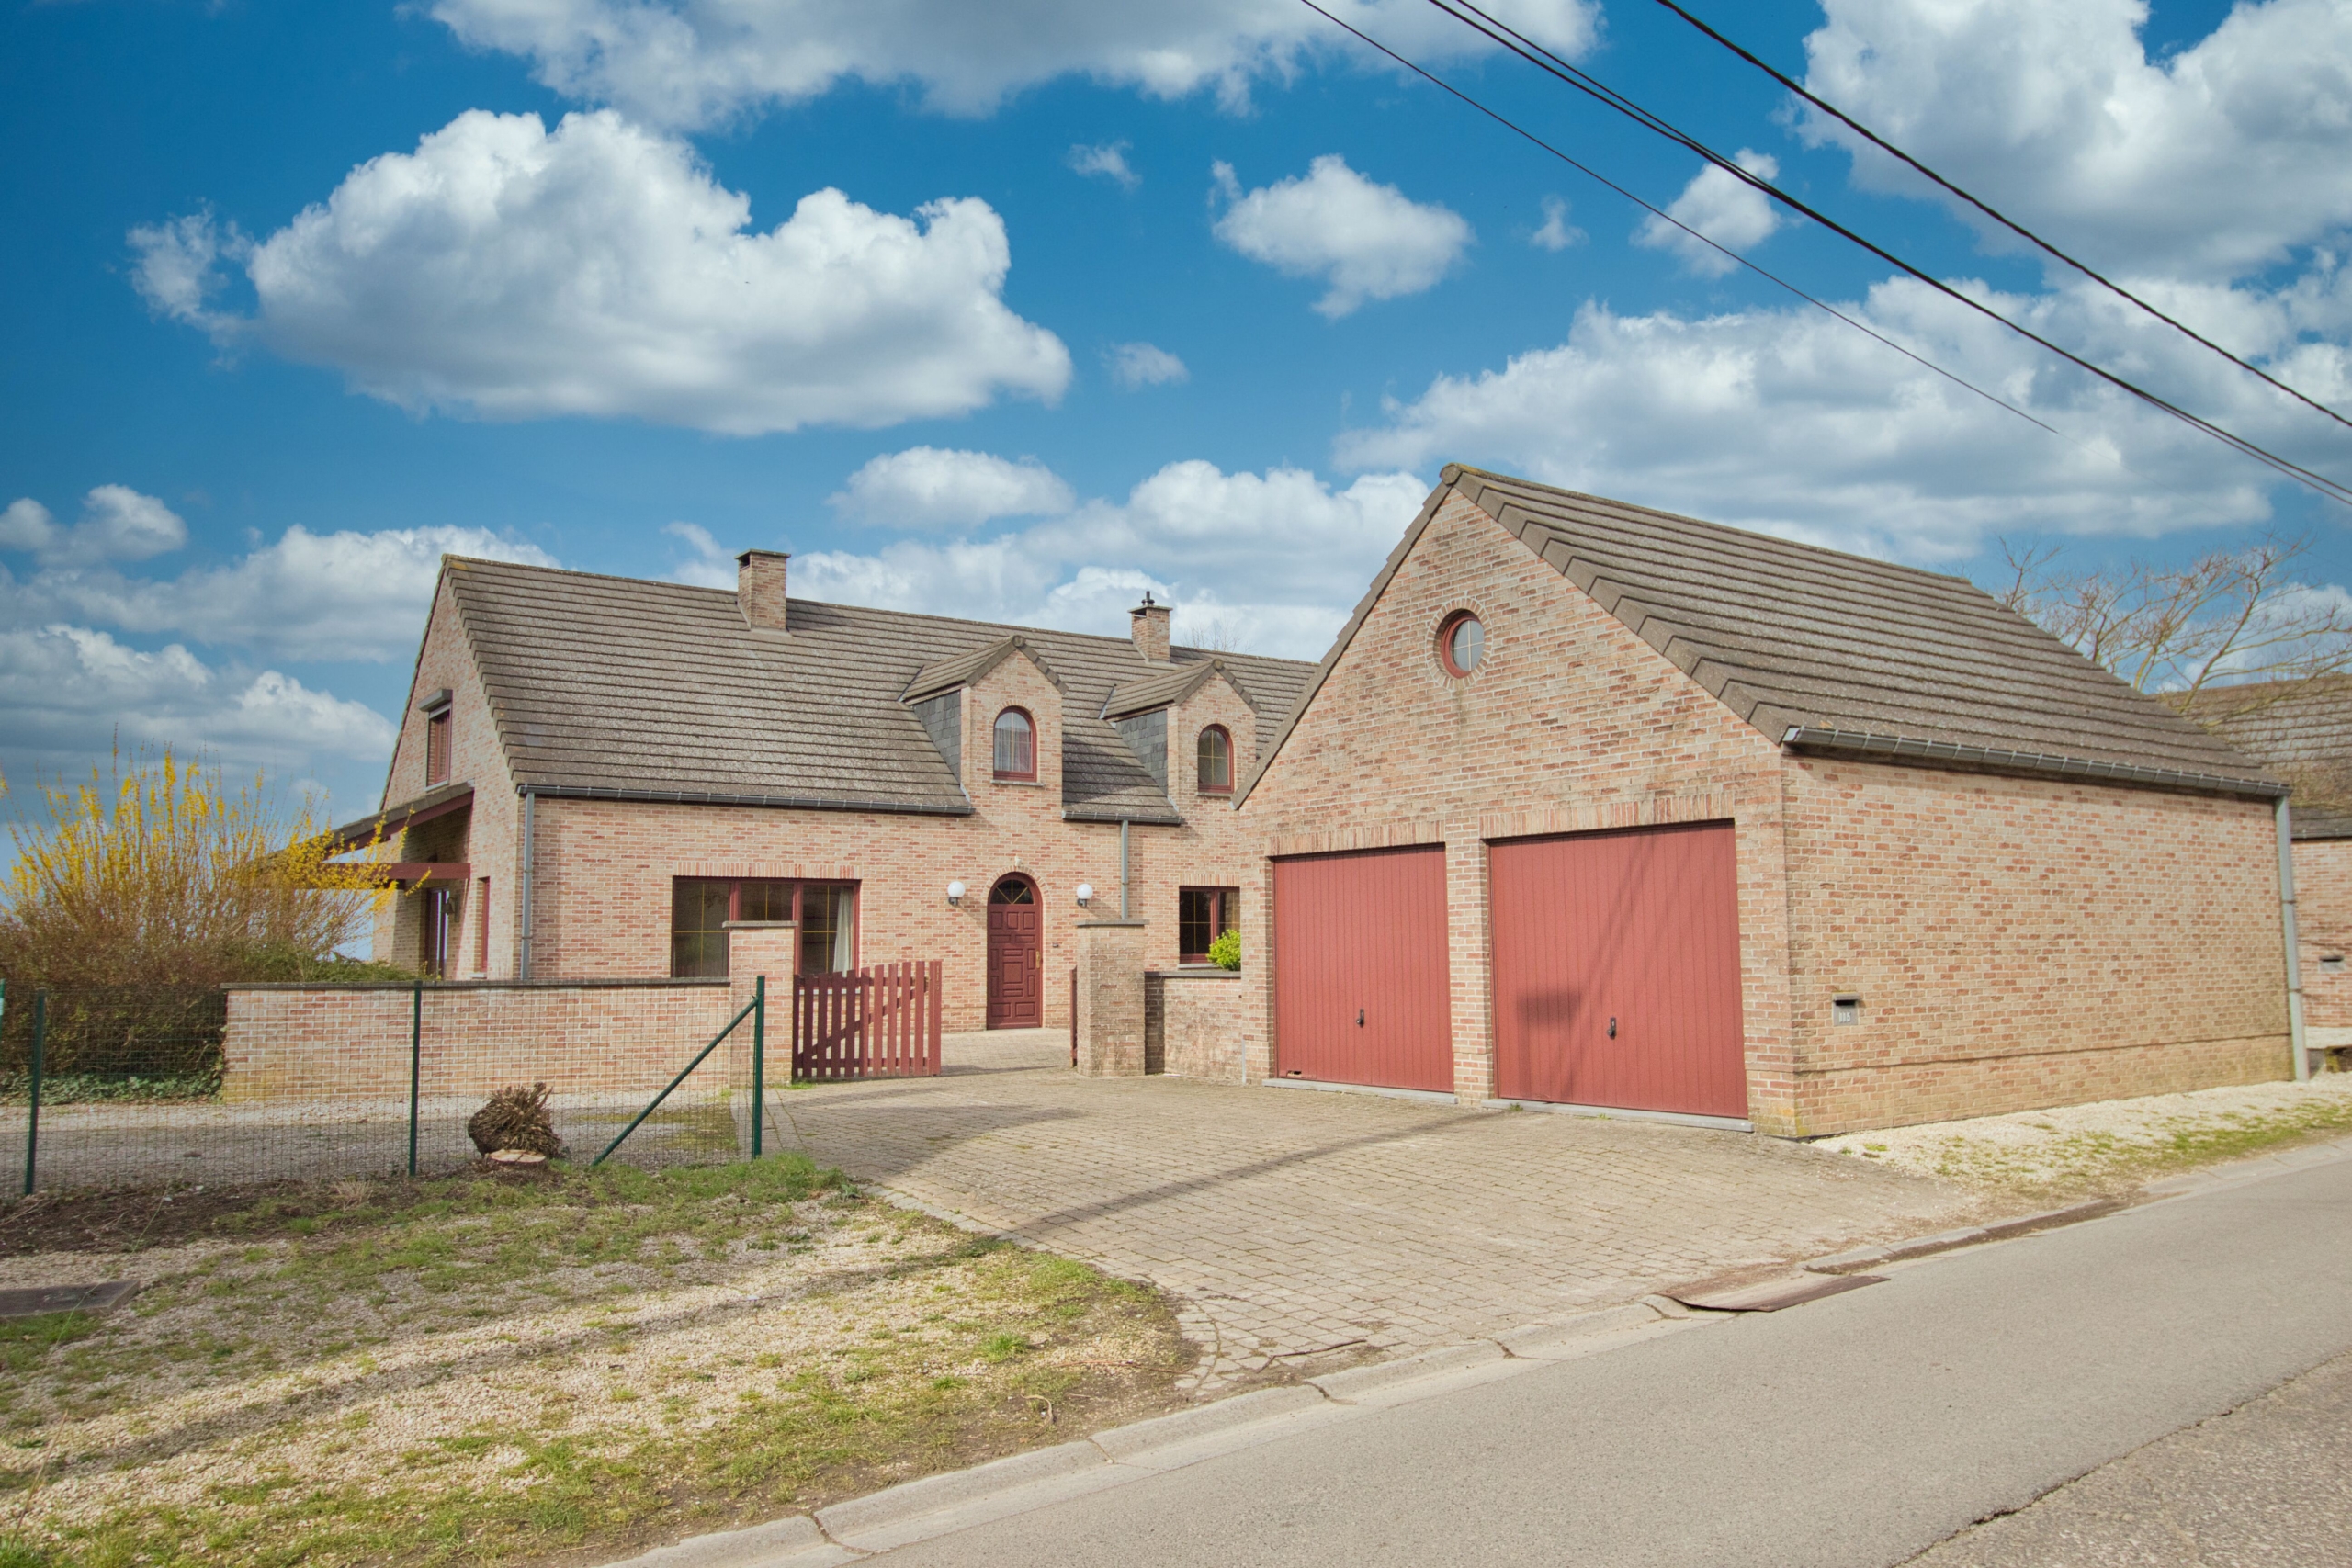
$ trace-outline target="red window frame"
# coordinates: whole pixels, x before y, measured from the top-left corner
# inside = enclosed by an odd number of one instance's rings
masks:
[[[1010,782],[1035,782],[1037,776],[1038,728],[1033,715],[1023,707],[1012,705],[1001,710],[992,724],[991,738],[992,775],[996,780]],[[1030,768],[1024,772],[996,766],[1000,753],[996,742],[1000,729],[1008,716],[1019,716],[1027,728]]]
[[[809,965],[808,931],[803,918],[804,893],[809,889],[845,889],[850,893],[849,914],[850,970],[857,968],[862,933],[862,882],[854,881],[678,876],[672,879],[672,927],[670,936],[670,973],[673,977],[724,977],[728,971],[728,949],[720,931],[713,967],[707,951],[690,955],[681,936],[692,936],[697,948],[708,948],[709,929],[701,926],[684,932],[676,920],[682,895],[687,888],[726,887],[726,921],[752,918],[773,918],[776,912],[772,908],[747,917],[743,912],[746,886],[758,888],[765,896],[783,889],[786,900],[782,917],[799,926],[800,951],[796,961],[801,973],[820,972]]]
[[[1238,930],[1239,889],[1231,887],[1184,886],[1179,889],[1178,933],[1181,963],[1208,963],[1208,946],[1227,930]],[[1187,918],[1187,899],[1201,898],[1206,899],[1205,924],[1208,939],[1194,951],[1187,939],[1202,923]]]
[[[1230,795],[1234,790],[1235,755],[1234,744],[1230,729],[1220,724],[1213,724],[1204,728],[1196,740],[1195,755],[1197,792],[1207,795]],[[1221,784],[1208,783],[1200,749],[1213,734],[1222,739],[1225,779]]]
[[[1436,637],[1436,652],[1442,665],[1448,674],[1457,679],[1466,679],[1483,665],[1486,651],[1483,621],[1475,612],[1464,608],[1450,614],[1441,622]],[[1469,668],[1460,667],[1454,659],[1452,646],[1456,632],[1465,622],[1478,625],[1481,637],[1478,660]]]

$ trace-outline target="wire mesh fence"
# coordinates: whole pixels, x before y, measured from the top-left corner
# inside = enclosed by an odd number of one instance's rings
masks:
[[[0,1193],[244,1183],[276,1179],[444,1175],[472,1166],[492,1151],[474,1133],[492,1094],[534,1085],[559,1156],[582,1163],[605,1158],[644,1167],[722,1163],[777,1149],[773,1097],[790,1078],[789,1009],[757,998],[737,1010],[723,981],[670,986],[540,987],[441,985],[239,988],[166,987],[8,988],[0,993],[0,1156],[9,1159]]]

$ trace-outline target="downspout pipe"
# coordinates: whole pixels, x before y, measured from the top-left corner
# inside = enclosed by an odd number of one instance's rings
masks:
[[[2273,803],[2278,864],[2278,876],[2294,1082],[2307,1082],[2312,1075],[2307,1045],[2303,995],[2301,982],[2297,905],[2293,871],[2290,813],[2288,798],[2281,796]]]
[[[519,959],[517,978],[528,981],[532,976],[533,958],[532,941],[534,844],[536,794],[526,786],[521,790],[523,800],[523,828],[519,885]]]

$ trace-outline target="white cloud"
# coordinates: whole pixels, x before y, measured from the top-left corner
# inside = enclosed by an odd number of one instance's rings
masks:
[[[1570,208],[1569,202],[1555,196],[1545,196],[1541,204],[1545,216],[1545,222],[1530,235],[1530,243],[1536,247],[1555,253],[1584,243],[1588,237],[1583,230],[1566,221]]]
[[[737,586],[738,574],[735,552],[727,551],[707,530],[690,522],[673,521],[664,525],[661,532],[684,542],[690,557],[672,569],[672,580],[695,586],[732,590]]]
[[[1105,351],[1105,363],[1116,383],[1129,390],[1154,385],[1183,382],[1189,379],[1189,370],[1180,357],[1146,341],[1114,344]]]
[[[1150,5],[1106,5],[1098,0],[1021,0],[1015,5],[976,5],[967,0],[431,0],[430,12],[469,44],[526,57],[542,83],[571,97],[618,105],[641,120],[688,127],[712,124],[769,105],[808,99],[845,80],[919,86],[931,107],[958,114],[988,113],[1012,93],[1065,75],[1080,75],[1170,99],[1210,88],[1228,108],[1245,107],[1253,82],[1289,80],[1313,54],[1340,51],[1362,58],[1360,48],[1295,0],[1159,0]],[[1463,59],[1489,51],[1487,41],[1418,0],[1326,0],[1329,9],[1419,59]],[[1488,0],[1491,10],[1564,55],[1581,54],[1597,39],[1600,12],[1597,0]]]
[[[1128,163],[1125,154],[1130,143],[1122,140],[1116,142],[1094,145],[1076,144],[1069,149],[1065,159],[1067,166],[1080,175],[1105,176],[1130,192],[1139,186],[1141,179]]]
[[[252,317],[218,314],[206,302],[217,258],[229,254],[201,218],[135,231],[136,282],[155,310],[206,328],[224,342],[254,341],[288,358],[340,369],[355,389],[413,410],[460,409],[491,418],[616,415],[742,435],[821,423],[866,427],[973,411],[1004,391],[1057,399],[1071,369],[1064,344],[1001,303],[1010,245],[999,214],[978,198],[940,199],[908,218],[876,211],[831,188],[803,197],[790,220],[766,232],[750,231],[750,199],[719,186],[686,143],[632,126],[611,112],[567,116],[550,134],[536,115],[503,116],[475,110],[423,139],[414,154],[387,153],[357,167],[327,199],[241,254],[258,303]]]
[[[874,457],[849,477],[842,490],[828,499],[839,513],[868,524],[902,528],[968,528],[1001,517],[1064,512],[1073,503],[1072,492],[1064,481],[1032,457],[1014,462],[985,453],[921,446]]]
[[[1503,369],[1437,378],[1416,400],[1391,408],[1386,424],[1344,436],[1338,453],[1343,467],[1424,466],[1458,458],[1563,485],[1875,554],[1928,561],[1965,558],[1996,533],[2041,530],[2140,535],[2266,519],[2271,475],[2178,423],[2126,399],[1919,285],[1897,279],[1842,309],[2067,433],[2054,438],[1820,312],[1756,309],[1695,320],[1668,312],[1626,317],[1588,303],[1563,344],[1514,356]],[[2307,465],[2342,464],[2345,449],[2282,398],[2100,297],[2072,290],[2035,297],[1984,296],[1997,308],[2105,361],[2130,361],[2208,414]],[[2352,395],[2352,355],[2308,343],[2295,349],[2301,378],[2321,397]]]
[[[81,519],[70,528],[58,524],[45,506],[29,497],[13,502],[0,516],[0,549],[32,552],[43,565],[76,565],[113,560],[136,561],[177,549],[187,542],[186,523],[159,500],[118,484],[94,487],[84,499]]]
[[[1654,214],[1645,219],[1634,236],[1637,245],[1673,251],[1688,270],[1703,276],[1718,277],[1733,270],[1737,263],[1719,250],[1700,242],[1687,229],[1734,253],[1745,253],[1782,227],[1782,217],[1771,199],[1718,165],[1708,164],[1665,210],[1684,228]],[[1742,148],[1732,160],[1750,174],[1769,181],[1778,176],[1778,161],[1768,155]]]
[[[113,745],[169,744],[183,752],[204,751],[231,767],[302,768],[318,759],[376,761],[389,756],[394,731],[389,720],[360,704],[337,698],[273,670],[246,673],[213,668],[176,642],[151,653],[124,646],[104,632],[59,624],[44,627],[0,630],[0,730],[10,737],[10,762],[34,773],[79,773],[92,756],[103,757]]]
[[[1424,291],[1442,280],[1474,238],[1469,223],[1442,205],[1414,203],[1395,186],[1375,185],[1350,168],[1340,154],[1329,154],[1313,159],[1308,175],[1244,193],[1231,165],[1218,162],[1212,172],[1229,208],[1215,224],[1216,236],[1236,251],[1294,276],[1321,277],[1330,288],[1313,308],[1330,319],[1345,316],[1370,299],[1385,299]]]
[[[168,580],[132,578],[108,567],[52,567],[0,591],[0,620],[21,627],[67,616],[149,635],[177,633],[205,643],[254,648],[292,659],[383,660],[413,651],[445,553],[553,565],[552,558],[526,542],[476,528],[446,526],[319,535],[297,525],[277,539],[225,566],[194,568]]]
[[[2140,0],[1825,0],[1827,23],[1807,39],[1807,85],[1959,184],[2093,264],[2134,276],[2230,277],[2278,261],[2294,246],[2331,241],[2352,218],[2352,12],[2339,0],[2279,0],[2235,6],[2210,36],[2158,62],[2150,61],[2138,33],[2149,12]],[[1928,187],[1883,154],[1857,152],[1856,179],[1871,187],[1926,195]],[[1851,143],[1842,128],[1809,118],[1804,131],[1813,140]]]
[[[1175,605],[1178,640],[1211,638],[1255,652],[1305,658],[1319,656],[1424,498],[1428,486],[1410,473],[1367,474],[1340,491],[1302,469],[1227,474],[1204,460],[1170,464],[1135,487],[1122,503],[1098,500],[1019,531],[986,539],[896,542],[870,554],[825,550],[795,558],[796,592],[818,598],[1117,635],[1125,632],[1127,610],[1145,588]]]

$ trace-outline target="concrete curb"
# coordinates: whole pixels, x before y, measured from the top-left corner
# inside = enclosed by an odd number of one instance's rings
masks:
[[[1608,1350],[1725,1314],[1667,1313],[1639,1303],[1528,1325],[1496,1339],[1479,1340],[1241,1395],[956,1472],[915,1480],[817,1511],[745,1529],[695,1537],[605,1568],[826,1568],[1282,1439],[1305,1428],[1361,1416],[1476,1382],[1506,1377]]]
[[[2127,1206],[2125,1199],[2101,1198],[2004,1221],[1815,1258],[1797,1265],[1803,1270],[1818,1273],[1842,1273],[1871,1268],[1901,1259],[1917,1258],[2098,1218],[2118,1212]]]

